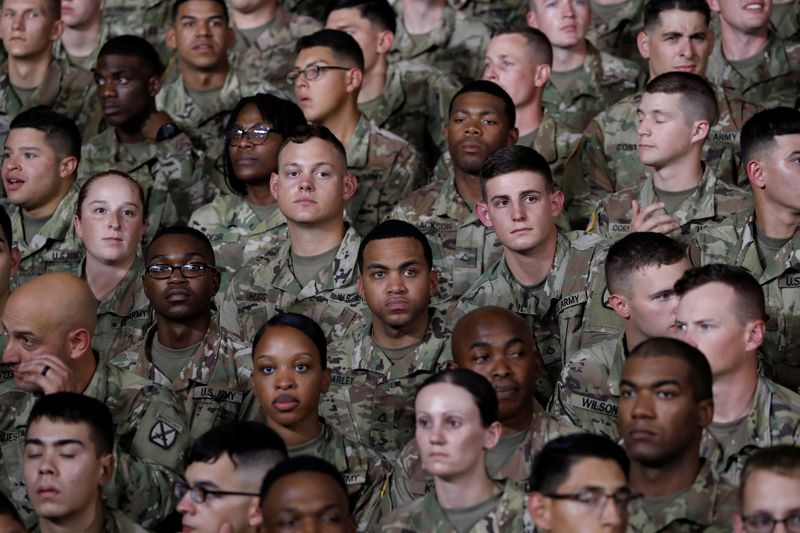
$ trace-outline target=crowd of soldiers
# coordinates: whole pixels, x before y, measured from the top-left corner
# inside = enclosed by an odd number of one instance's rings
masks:
[[[3,147],[0,211],[0,531],[253,533],[283,531],[518,533],[737,531],[800,533],[800,0],[1,0],[0,137]]]

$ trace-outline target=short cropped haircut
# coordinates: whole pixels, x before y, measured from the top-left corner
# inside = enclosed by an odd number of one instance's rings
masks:
[[[362,239],[358,249],[357,260],[357,264],[360,271],[363,272],[364,266],[364,251],[367,245],[372,241],[395,238],[409,238],[418,241],[422,247],[424,257],[427,266],[429,270],[433,268],[432,251],[430,244],[426,236],[414,225],[404,221],[394,219],[390,219],[382,222],[376,226]]]
[[[138,197],[142,206],[142,219],[146,218],[146,212],[145,197],[143,189],[141,185],[127,173],[117,170],[111,169],[95,174],[84,182],[79,191],[76,206],[75,214],[80,220],[81,216],[81,210],[91,187],[94,183],[100,179],[111,176],[127,180],[134,185],[138,192]]]
[[[376,31],[388,31],[392,33],[396,33],[397,23],[397,14],[391,4],[386,0],[334,0],[327,11],[326,18],[333,11],[340,9],[357,8],[361,17],[367,20]]]
[[[275,132],[285,137],[297,129],[306,125],[307,121],[302,111],[295,103],[271,94],[261,93],[254,95],[241,98],[229,115],[225,128],[226,133],[234,127],[239,114],[249,104],[256,106],[263,121],[269,123]],[[228,147],[231,143],[226,137],[226,147],[223,151],[223,169],[226,182],[232,191],[242,196],[247,194],[245,183],[235,175]]]
[[[585,459],[596,459],[612,461],[617,463],[627,479],[630,462],[624,449],[619,445],[605,436],[587,433],[576,433],[553,439],[537,454],[533,462],[530,475],[526,487],[527,492],[553,493],[557,491],[559,486],[568,478],[573,465]]]
[[[676,9],[682,11],[699,13],[704,17],[706,26],[710,25],[711,15],[710,8],[705,0],[647,0],[644,9],[644,31],[648,33],[652,32],[660,21],[660,14],[665,11]]]
[[[513,145],[499,149],[488,157],[481,166],[479,173],[482,196],[484,201],[488,201],[486,194],[486,185],[488,181],[498,176],[523,171],[534,173],[542,177],[547,192],[554,192],[554,183],[550,166],[541,154],[532,148],[520,145]]]
[[[742,160],[744,165],[753,160],[759,158],[764,151],[774,148],[775,138],[780,136],[800,134],[800,111],[787,107],[779,107],[762,111],[753,115],[743,126],[740,135]]]
[[[83,394],[68,392],[58,392],[40,397],[34,405],[28,419],[28,429],[35,422],[41,419],[72,424],[86,423],[88,427],[90,438],[95,447],[97,456],[113,453],[114,441],[114,426],[109,408],[101,402]]]
[[[509,130],[515,127],[516,117],[516,111],[515,106],[511,97],[504,89],[494,82],[487,80],[474,80],[466,84],[454,95],[449,104],[448,117],[452,115],[455,102],[462,94],[477,92],[489,94],[503,100],[505,116],[507,122],[507,126]]]
[[[14,244],[13,237],[12,225],[11,223],[10,218],[4,206],[0,205],[0,228],[3,232],[3,235],[10,250]]]
[[[304,315],[296,313],[287,312],[275,315],[260,327],[254,337],[252,349],[252,352],[255,357],[257,346],[262,338],[268,331],[272,327],[282,326],[292,328],[298,331],[311,340],[319,353],[321,367],[323,370],[327,368],[327,340],[323,331],[317,323],[312,319]]]
[[[705,120],[712,126],[718,118],[718,108],[713,88],[702,76],[692,73],[674,71],[662,74],[648,82],[644,91],[649,94],[660,93],[681,95],[680,102],[681,110],[687,122],[693,122],[699,120]]]
[[[40,131],[45,134],[44,142],[56,152],[58,158],[73,157],[80,161],[81,144],[82,140],[80,132],[74,121],[65,115],[54,111],[46,106],[40,105],[19,113],[10,123],[9,130],[28,128]]]
[[[688,377],[695,401],[699,402],[712,399],[712,385],[713,381],[711,367],[703,353],[696,348],[680,340],[664,337],[654,337],[644,341],[631,351],[626,359],[664,357],[682,360],[688,368]]]
[[[744,506],[744,494],[747,482],[752,474],[756,471],[766,471],[783,477],[800,478],[800,447],[789,445],[779,445],[765,448],[758,450],[748,457],[741,475],[739,490],[740,505]]]
[[[324,47],[330,49],[337,60],[346,64],[343,66],[348,66],[357,68],[363,72],[365,68],[365,64],[363,52],[358,43],[354,38],[345,32],[339,30],[327,29],[323,29],[314,33],[301,37],[296,41],[295,52],[297,54],[306,49],[314,47]]]
[[[415,402],[421,391],[432,384],[448,383],[460,387],[465,390],[472,396],[479,411],[482,424],[486,427],[499,420],[499,403],[496,392],[489,381],[482,375],[470,370],[457,368],[447,370],[433,375],[426,379],[418,389],[415,398]]]
[[[207,253],[212,266],[215,266],[215,255],[214,250],[208,238],[205,234],[194,228],[183,225],[174,225],[159,229],[147,247],[145,254],[145,259],[147,258],[151,249],[156,242],[161,239],[173,235],[183,235],[191,237],[198,241]]]
[[[520,35],[525,38],[529,50],[535,59],[541,64],[552,66],[553,60],[553,52],[552,45],[546,35],[538,29],[527,26],[514,26],[505,25],[495,28],[492,32],[491,37],[493,38],[504,35]]]
[[[341,158],[345,171],[347,164],[346,151],[340,140],[325,126],[313,124],[307,124],[296,129],[285,138],[278,151],[278,156],[290,143],[299,144],[304,144],[312,139],[319,139],[330,144]]]
[[[188,3],[193,0],[175,0],[175,1],[172,7],[172,21],[177,22],[178,11],[181,5]],[[224,0],[208,0],[223,7],[224,19],[227,25],[229,22],[229,16],[226,3]]]
[[[23,524],[18,511],[14,505],[8,497],[2,492],[0,492],[0,516],[9,516],[12,520],[16,521],[21,527]]]
[[[267,473],[263,480],[260,491],[260,502],[263,503],[268,495],[270,490],[275,483],[285,477],[293,474],[305,472],[320,473],[328,476],[335,481],[336,485],[340,488],[349,502],[348,489],[341,474],[336,467],[319,457],[303,455],[290,458],[280,463]]]
[[[651,232],[633,232],[612,244],[607,254],[605,270],[607,286],[611,294],[623,294],[629,296],[632,288],[631,279],[636,272],[649,267],[675,264],[686,258],[685,246],[677,241],[663,234]]]
[[[733,289],[737,303],[734,311],[742,324],[750,320],[767,320],[765,299],[763,291],[757,280],[753,277],[751,273],[743,267],[725,264],[710,264],[688,270],[676,283],[675,290],[679,297],[683,297],[686,293],[710,283],[721,283]]]
[[[234,469],[260,469],[259,481],[266,474],[268,470],[288,457],[286,445],[279,435],[265,424],[249,421],[245,422],[235,421],[221,424],[208,431],[198,438],[192,445],[188,456],[187,465],[194,463],[214,463],[226,453],[234,465]]]
[[[135,57],[139,58],[146,68],[149,69],[148,74],[152,76],[160,76],[163,71],[163,65],[157,51],[148,41],[138,36],[130,35],[120,35],[122,36],[112,37],[105,42],[98,53],[98,58],[110,55],[115,55]]]

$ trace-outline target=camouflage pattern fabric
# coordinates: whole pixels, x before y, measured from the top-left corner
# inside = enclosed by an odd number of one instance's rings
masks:
[[[591,22],[586,36],[598,49],[618,57],[626,58],[644,63],[644,59],[639,54],[636,37],[644,28],[644,0],[626,0],[624,8],[619,11],[611,21],[606,22],[596,15],[591,18]]]
[[[172,55],[172,51],[166,46],[166,36],[168,28],[172,25],[172,7],[174,2],[167,0],[103,0],[101,9],[103,20],[110,24],[109,36],[115,36],[128,34],[140,36],[150,42],[160,54],[163,60]]]

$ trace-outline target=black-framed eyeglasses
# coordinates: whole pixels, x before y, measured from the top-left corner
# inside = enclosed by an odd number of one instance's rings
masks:
[[[208,495],[219,496],[259,496],[258,493],[243,492],[216,490],[208,489],[199,485],[191,486],[182,482],[175,482],[173,489],[174,494],[179,501],[189,491],[192,502],[200,504],[204,502]]]
[[[184,278],[195,278],[203,276],[206,271],[213,271],[217,268],[207,264],[198,262],[191,262],[179,265],[159,264],[148,265],[145,269],[145,274],[154,279],[162,280],[171,278],[175,269],[179,269]]]
[[[601,489],[597,488],[587,488],[578,492],[566,494],[548,493],[542,493],[546,497],[558,500],[569,500],[586,506],[595,511],[599,511],[605,508],[609,499],[613,499],[616,505],[620,508],[626,509],[631,502],[643,496],[628,489],[621,489],[611,493],[607,493]]]
[[[274,128],[270,127],[265,124],[256,124],[246,130],[238,127],[233,127],[224,132],[226,144],[231,144],[239,141],[243,138],[246,138],[251,144],[259,145],[264,143],[272,132],[279,132]]]
[[[777,519],[770,515],[765,513],[760,513],[747,516],[742,516],[745,531],[749,533],[769,533],[773,532],[777,524],[783,524],[786,530],[790,533],[800,533],[800,509],[792,512],[782,519]]]
[[[290,85],[294,85],[301,74],[302,74],[306,81],[313,81],[320,77],[321,73],[328,70],[351,70],[347,67],[319,65],[312,65],[302,69],[295,69],[287,73],[285,77],[286,82]]]

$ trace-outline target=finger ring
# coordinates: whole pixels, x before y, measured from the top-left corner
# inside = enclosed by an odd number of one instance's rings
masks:
[[[42,370],[41,373],[42,376],[46,376],[51,367],[49,365],[45,365]]]

